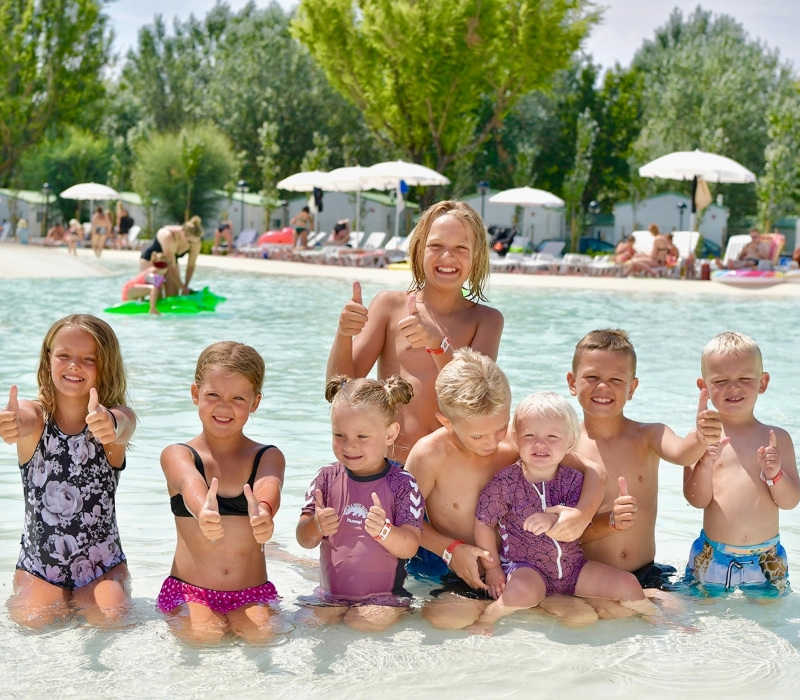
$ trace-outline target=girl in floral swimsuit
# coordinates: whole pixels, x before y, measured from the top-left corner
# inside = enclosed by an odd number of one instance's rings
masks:
[[[536,607],[546,595],[560,594],[620,600],[622,605],[642,614],[650,614],[656,609],[646,598],[634,575],[597,562],[586,560],[578,542],[559,542],[546,534],[557,521],[557,513],[545,511],[558,506],[575,507],[580,497],[582,482],[582,473],[560,464],[566,454],[575,448],[580,434],[579,422],[574,410],[564,398],[552,392],[538,392],[523,400],[514,413],[512,434],[521,455],[518,462],[498,472],[482,491],[477,507],[474,533],[476,545],[492,554],[492,560],[482,559],[490,594],[495,599],[468,630],[474,633],[489,634],[496,620],[517,610]],[[502,551],[498,554],[497,543],[498,529],[502,543]]]
[[[125,406],[126,378],[118,341],[112,329],[103,321],[91,315],[75,314],[55,322],[44,339],[38,371],[39,393],[36,401],[18,400],[16,386],[11,387],[7,406],[0,413],[0,436],[7,443],[17,445],[26,508],[21,550],[14,578],[14,594],[8,604],[12,618],[20,624],[40,629],[67,614],[73,607],[91,623],[100,624],[117,621],[128,609],[128,573],[116,523],[114,498],[121,471],[125,468],[125,454],[136,425],[134,413]]]
[[[174,634],[193,641],[214,642],[230,631],[249,642],[266,642],[275,635],[270,621],[279,597],[273,584],[268,579],[263,544],[271,539],[284,476],[285,458],[278,448],[257,443],[242,434],[245,425],[260,404],[265,369],[263,359],[252,347],[231,341],[213,343],[200,354],[190,392],[203,426],[201,434],[185,443],[168,446],[161,454],[161,465],[166,477],[177,534],[177,543],[170,576],[165,580],[157,601],[158,608],[167,615]]]

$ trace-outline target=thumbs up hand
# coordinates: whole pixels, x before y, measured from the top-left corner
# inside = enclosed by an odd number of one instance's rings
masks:
[[[213,542],[224,537],[224,533],[219,512],[217,499],[218,483],[217,479],[213,478],[205,499],[200,511],[197,516],[198,521],[201,531],[207,538]]]
[[[610,521],[614,529],[620,531],[626,530],[634,524],[637,510],[636,499],[628,493],[627,483],[625,477],[619,477],[618,481],[619,491],[619,495],[614,501],[610,517]]]
[[[770,480],[774,480],[781,471],[782,467],[781,455],[778,450],[777,438],[774,431],[770,429],[770,437],[768,446],[760,446],[757,452],[757,459],[764,478]]]
[[[722,422],[718,411],[708,408],[708,390],[704,388],[700,391],[696,421],[696,429],[697,435],[701,442],[707,446],[718,443],[722,434]]]
[[[370,508],[364,523],[365,530],[371,537],[378,537],[386,522],[386,513],[377,494],[373,492],[371,495],[373,504]]]
[[[8,444],[14,444],[20,439],[21,433],[21,427],[19,415],[19,408],[16,385],[11,385],[9,392],[9,399],[5,408],[0,411],[0,437]]]
[[[93,386],[90,390],[90,396],[88,406],[88,412],[85,421],[92,434],[101,444],[105,445],[113,443],[117,437],[117,429],[116,420],[111,412],[99,403],[96,389]]]
[[[339,528],[339,516],[333,508],[325,506],[322,493],[318,488],[315,492],[315,516],[318,528],[324,537],[329,537],[336,534]]]
[[[415,292],[408,296],[407,303],[408,315],[398,322],[398,328],[408,344],[409,348],[421,349],[427,347],[438,348],[441,344],[444,333],[432,323],[423,318],[417,306],[417,296]]]
[[[358,281],[353,281],[353,297],[348,301],[340,315],[338,328],[338,332],[342,335],[351,337],[359,334],[363,329],[368,319],[368,315],[367,308],[363,305],[361,286]]]
[[[254,537],[259,544],[263,544],[271,539],[274,531],[274,523],[270,509],[264,504],[257,501],[249,484],[245,484],[243,489],[248,505],[248,513]]]

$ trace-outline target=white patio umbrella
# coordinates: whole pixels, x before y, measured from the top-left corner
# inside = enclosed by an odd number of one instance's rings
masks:
[[[64,199],[71,199],[81,201],[90,201],[90,217],[93,209],[95,200],[105,201],[106,200],[117,199],[121,196],[117,191],[110,187],[99,183],[89,182],[74,185],[61,192],[58,196]]]
[[[693,180],[692,193],[692,207],[690,225],[690,231],[695,229],[696,210],[695,195],[698,177],[710,182],[747,184],[755,182],[756,178],[754,173],[739,163],[727,157],[698,150],[692,151],[679,151],[664,155],[639,168],[639,176],[644,177],[677,180]]]
[[[312,192],[316,188],[324,190],[329,182],[329,173],[317,170],[311,171],[302,171],[285,178],[277,183],[278,189],[301,192]],[[318,229],[319,220],[319,216],[314,216],[314,228],[316,233]]]
[[[410,186],[433,186],[450,184],[450,180],[440,173],[423,165],[398,160],[379,163],[368,168],[368,174],[374,184],[375,188],[382,189],[395,189],[398,200],[402,196],[401,189],[401,181]],[[399,217],[395,215],[395,236],[399,235]]]
[[[69,199],[85,201],[90,200],[108,200],[120,198],[120,194],[112,188],[105,185],[92,182],[73,185],[59,194],[62,199]]]
[[[523,207],[523,220],[521,229],[524,236],[525,229],[525,215],[528,207],[536,206],[561,207],[565,206],[564,200],[547,191],[526,186],[502,191],[491,196],[488,201],[494,203],[507,204],[511,204]]]
[[[356,192],[356,198],[355,231],[360,231],[360,195],[362,191],[373,189],[384,189],[383,183],[372,179],[369,174],[369,168],[359,165],[336,168],[328,173],[329,181],[324,190],[338,192]]]
[[[756,178],[754,173],[737,162],[727,157],[716,154],[696,150],[674,152],[660,157],[639,168],[639,176],[644,177],[677,180],[692,180],[699,176],[710,182],[725,183],[739,183],[743,184],[755,182]]]

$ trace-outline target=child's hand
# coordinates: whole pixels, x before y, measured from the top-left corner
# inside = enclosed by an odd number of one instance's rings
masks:
[[[11,385],[9,393],[9,399],[5,408],[0,411],[0,437],[8,444],[14,444],[19,440],[21,428],[19,417],[19,408],[17,394],[17,385]]]
[[[719,461],[721,452],[725,445],[727,445],[730,441],[730,437],[725,437],[717,443],[708,446],[705,453],[694,467],[705,467],[711,469]]]
[[[696,432],[699,439],[702,443],[708,446],[719,442],[722,435],[722,423],[718,411],[708,408],[708,390],[704,388],[700,392],[696,421]]]
[[[757,452],[758,463],[763,474],[763,478],[771,480],[778,476],[782,469],[780,452],[779,454],[777,447],[777,439],[774,431],[770,429],[770,435],[769,446],[760,446]]]
[[[364,529],[371,537],[377,537],[383,528],[387,520],[385,511],[377,494],[373,492],[371,495],[373,503],[364,522]]]
[[[501,567],[495,567],[497,568],[488,569],[485,574],[485,579],[488,590],[493,599],[498,599],[502,594],[506,584],[506,577]]]
[[[363,305],[361,287],[359,281],[353,281],[353,294],[352,299],[348,301],[340,315],[338,328],[338,332],[342,335],[351,337],[359,334],[363,329],[368,319],[368,315],[367,308]]]
[[[248,513],[253,534],[255,539],[259,544],[263,544],[271,539],[274,531],[274,522],[270,510],[256,499],[249,484],[245,484],[243,489],[248,505]]]
[[[554,513],[535,513],[527,517],[523,524],[524,530],[535,535],[541,535],[546,533],[554,526],[558,519],[558,515]]]
[[[218,507],[217,498],[218,482],[217,478],[213,478],[202,507],[197,516],[198,522],[202,533],[212,542],[223,538],[224,534]]]
[[[318,528],[324,537],[329,537],[338,533],[339,523],[339,516],[333,508],[325,506],[321,490],[317,489],[315,492],[315,506],[316,504],[315,516]]]
[[[88,427],[92,434],[101,444],[106,445],[114,442],[117,436],[116,422],[110,411],[99,403],[96,389],[93,386],[90,390],[90,396],[88,406],[88,413],[85,420]]]
[[[611,522],[614,529],[620,531],[626,530],[634,524],[637,510],[636,499],[628,493],[627,483],[624,477],[618,477],[619,495],[614,501],[611,513]]]
[[[442,332],[435,326],[424,321],[421,317],[416,305],[416,294],[411,293],[408,297],[408,311],[409,315],[398,322],[398,328],[410,347],[419,349],[428,347],[435,348],[440,346],[442,341]]]
[[[590,521],[579,509],[558,505],[549,507],[544,512],[549,513],[556,514],[558,519],[547,534],[552,538],[559,541],[569,542],[577,540],[582,535]]]

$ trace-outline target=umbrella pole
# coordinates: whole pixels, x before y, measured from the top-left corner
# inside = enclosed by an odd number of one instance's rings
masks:
[[[359,225],[360,223],[360,189],[356,189],[356,203],[355,222],[355,226],[354,230],[357,232],[360,231]]]

